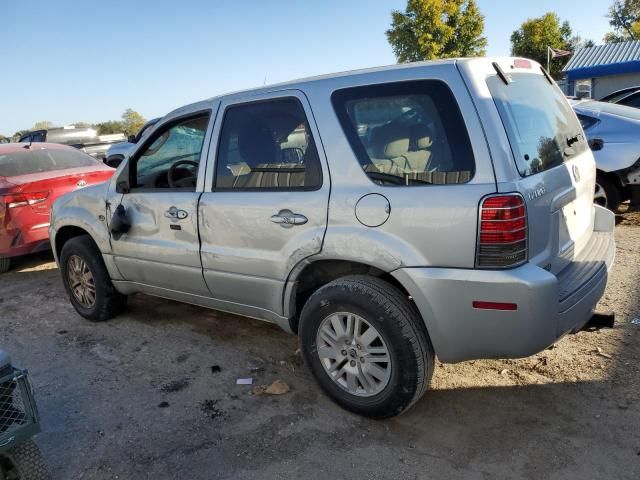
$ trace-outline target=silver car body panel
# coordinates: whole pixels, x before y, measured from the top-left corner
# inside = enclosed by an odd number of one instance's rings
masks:
[[[180,108],[161,119],[154,130],[176,118],[204,110],[212,112],[204,144],[195,192],[116,193],[116,184],[125,167],[125,161],[103,191],[87,189],[62,198],[52,209],[51,241],[65,224],[83,227],[96,240],[117,289],[124,293],[141,292],[275,322],[288,331],[298,276],[316,260],[343,260],[367,265],[391,274],[410,294],[421,313],[440,359],[453,362],[474,358],[525,356],[540,350],[570,330],[581,327],[602,294],[615,249],[612,214],[591,204],[596,165],[589,150],[556,168],[524,178],[519,176],[506,132],[485,81],[494,73],[494,60],[511,72],[511,58],[450,60],[403,65],[336,74],[226,95]],[[451,90],[462,113],[475,157],[476,173],[467,184],[391,187],[374,184],[362,170],[339,123],[330,96],[337,89],[374,84],[426,79],[442,80]],[[301,101],[322,163],[323,187],[314,191],[247,192],[215,191],[213,187],[217,142],[225,109],[233,104],[292,96]],[[475,270],[478,204],[484,196],[498,192],[520,192],[525,198],[530,231],[529,262],[512,270]],[[116,205],[123,204],[131,214],[132,230],[118,239],[110,237],[107,223],[94,221],[101,213],[109,219]],[[310,222],[287,229],[270,221],[270,216],[285,208],[305,215]],[[520,307],[515,313],[473,309],[471,304],[474,299],[516,302]],[[171,221],[162,215],[170,205],[187,211],[179,234],[169,228]],[[88,192],[96,198],[90,200],[74,197]],[[371,219],[372,228],[357,219]],[[142,141],[130,154],[144,147]]]
[[[594,152],[597,168],[604,172],[616,172],[630,168],[640,160],[640,109],[602,102],[590,101],[577,102],[572,105],[576,112],[596,120],[593,125],[585,129],[585,133],[590,140],[595,139],[603,139],[603,148]]]

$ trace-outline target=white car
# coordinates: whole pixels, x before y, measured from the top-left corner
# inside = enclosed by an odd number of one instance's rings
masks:
[[[621,202],[630,199],[636,203],[640,202],[640,109],[606,102],[592,101],[580,101],[572,104],[582,125],[596,160],[597,176],[594,200],[597,204],[615,211]]]

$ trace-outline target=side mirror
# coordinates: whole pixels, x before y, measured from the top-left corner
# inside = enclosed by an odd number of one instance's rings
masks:
[[[115,157],[110,157],[105,160],[105,164],[110,167],[115,168],[116,168],[121,164],[124,159],[123,157],[117,156]]]
[[[127,138],[127,142],[130,143],[136,143],[136,139],[135,135],[129,135]]]
[[[600,139],[592,139],[588,141],[589,148],[593,151],[599,151],[603,149],[604,145],[604,140]]]
[[[126,215],[126,211],[123,205],[121,204],[116,207],[110,223],[110,228],[112,233],[117,234],[125,233],[129,231],[131,224],[129,220]]]

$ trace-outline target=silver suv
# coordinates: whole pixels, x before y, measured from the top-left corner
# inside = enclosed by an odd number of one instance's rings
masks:
[[[304,359],[319,384],[337,403],[354,412],[377,418],[399,414],[419,399],[431,381],[436,353],[442,362],[532,355],[584,325],[604,291],[615,250],[613,213],[593,204],[595,164],[578,120],[555,83],[537,63],[519,58],[451,60],[389,67],[326,76],[227,95],[182,107],[164,117],[121,165],[110,183],[79,190],[60,198],[52,209],[50,237],[71,303],[84,318],[104,321],[122,312],[129,294],[140,292],[269,321],[298,334]]]

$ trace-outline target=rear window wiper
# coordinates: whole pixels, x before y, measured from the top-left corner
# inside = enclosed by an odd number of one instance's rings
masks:
[[[506,85],[510,85],[508,84],[512,81],[510,79],[505,73],[497,62],[492,62],[492,65],[498,76],[503,82]]]
[[[584,138],[583,137],[582,133],[576,133],[574,136],[566,138],[566,142],[568,147],[572,147],[575,143],[577,143]]]

